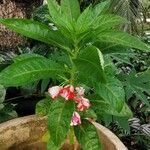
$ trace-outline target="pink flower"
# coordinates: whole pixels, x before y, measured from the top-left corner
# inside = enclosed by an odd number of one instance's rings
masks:
[[[59,86],[54,86],[50,88],[49,87],[48,91],[51,97],[54,99],[58,97],[61,89],[63,88]]]
[[[74,91],[74,87],[72,85],[68,85],[64,87],[60,92],[60,96],[61,96],[67,100],[72,99],[74,99],[75,95]]]
[[[74,112],[72,117],[71,124],[69,125],[74,126],[81,124],[81,119],[79,114],[77,113],[79,112]]]
[[[75,88],[77,93],[79,96],[83,96],[85,91],[86,90],[82,87],[77,87]]]
[[[89,108],[91,105],[88,99],[87,99],[83,97],[82,97],[78,99],[77,100],[78,106],[77,104],[78,111],[83,111]]]

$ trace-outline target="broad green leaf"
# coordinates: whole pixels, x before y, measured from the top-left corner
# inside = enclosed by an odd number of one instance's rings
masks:
[[[124,103],[121,111],[119,112],[110,104],[107,102],[103,100],[102,99],[100,96],[96,95],[94,96],[89,97],[91,104],[91,108],[95,111],[97,115],[100,115],[104,112],[107,114],[115,116],[124,117],[128,117],[128,118],[132,117],[132,113],[130,109],[126,103]]]
[[[56,146],[51,139],[49,142],[48,140],[47,146],[47,150],[60,150],[60,146]]]
[[[101,32],[96,40],[98,40],[100,42],[105,42],[112,43],[124,46],[135,48],[140,50],[149,51],[150,51],[150,47],[149,47],[139,39],[128,34],[124,32],[110,31],[106,31],[108,32]]]
[[[150,69],[149,67],[146,71],[141,73],[140,75],[144,76],[146,80],[147,78],[148,80],[148,78],[150,75]]]
[[[102,83],[98,83],[96,86],[96,93],[107,103],[111,106],[115,108],[113,109],[117,109],[115,110],[119,112],[122,110],[124,103],[125,99],[125,95],[122,83],[118,80],[114,78],[109,78],[108,77],[107,82],[106,84]]]
[[[67,25],[71,23],[67,22],[66,21],[65,15],[64,17],[61,11],[61,8],[57,1],[55,0],[47,0],[48,4],[49,11],[50,13],[51,19],[54,23],[55,25],[59,26],[59,29],[61,25],[61,32],[64,32],[64,29],[67,33],[69,31],[66,31],[66,28],[69,26]]]
[[[78,0],[61,0],[61,10],[64,16],[65,15],[68,19],[68,21],[72,21],[77,20],[78,16],[79,18],[80,12],[80,6]]]
[[[60,16],[61,10],[59,5],[56,0],[47,0],[49,11],[52,18],[54,19]]]
[[[92,17],[92,10],[91,6],[90,6],[86,8],[79,17],[76,24],[76,30],[78,34],[82,33],[89,29],[90,25],[91,25]]]
[[[4,107],[4,105],[2,104],[0,104],[0,112]]]
[[[93,44],[100,49],[101,49],[105,59],[105,63],[106,62],[106,58],[112,62],[112,59],[116,59],[115,60],[119,62],[117,63],[125,63],[131,65],[132,65],[130,60],[131,58],[134,59],[136,54],[134,50],[128,47],[118,45],[114,44],[111,44],[106,42],[104,43],[101,42]]]
[[[66,137],[69,130],[71,121],[72,115],[74,111],[74,102],[72,101],[66,101],[63,99],[57,99],[57,101],[54,101],[51,106],[49,111],[48,120],[48,127],[51,137],[51,139],[56,146],[60,146],[64,141]]]
[[[42,99],[44,100],[40,100],[36,105],[36,110],[35,111],[37,115],[47,115],[49,111],[50,105],[51,107],[52,100],[50,99]]]
[[[96,17],[106,12],[106,11],[109,7],[110,5],[110,1],[108,0],[103,2],[102,2],[96,5],[93,9],[93,16],[97,16]]]
[[[37,90],[37,88],[39,81],[36,81],[22,86],[20,87],[21,93],[21,94],[26,96],[26,97],[30,96],[29,97],[32,95],[34,95],[34,94]]]
[[[80,126],[76,126],[74,127],[75,129],[75,134],[80,145],[83,150],[102,150],[102,149],[99,137],[98,136],[97,130],[96,129],[92,124],[85,120],[85,121],[83,120],[81,125]]]
[[[5,88],[1,85],[0,86],[0,104],[4,101],[6,93],[6,92]],[[1,109],[3,107],[1,104]]]
[[[120,127],[127,133],[125,134],[130,134],[130,128],[128,120],[131,118],[133,118],[133,116],[128,117],[130,116],[126,117],[122,117],[118,116],[120,117],[117,116],[113,117],[113,118],[112,122],[114,119],[114,122],[117,122]]]
[[[91,102],[92,106],[91,107],[93,108],[97,115],[105,113],[111,115],[121,117],[127,117],[129,118],[133,116],[132,112],[126,103],[124,103],[122,110],[120,112],[116,111],[116,109],[104,101],[102,100],[92,100]]]
[[[93,109],[89,108],[89,109],[83,112],[83,116],[81,115],[82,118],[91,118],[95,120],[97,120],[97,115],[94,111]]]
[[[88,78],[94,79],[98,81],[105,82],[104,64],[103,56],[99,49],[93,46],[88,46],[87,48],[83,49],[83,50],[79,55],[75,61],[74,59],[75,64],[77,68],[78,73],[79,71],[79,76],[81,73],[81,77],[83,75],[85,79]]]
[[[136,55],[136,54],[133,50],[133,49],[120,46],[113,46],[115,47],[111,47],[106,50],[104,50],[104,55],[108,57],[109,57],[109,59],[113,58],[112,59],[117,61],[118,65],[120,63],[124,63],[128,64],[132,66],[134,64],[131,64],[131,58],[134,59],[135,59]]]
[[[48,77],[47,79],[43,79],[41,83],[41,93],[44,93],[46,90],[49,84],[50,80]]]
[[[119,72],[117,66],[115,66],[115,64],[113,62],[112,58],[105,56],[105,70],[106,76],[113,77],[115,77],[118,73]]]
[[[97,34],[101,32],[102,31],[110,29],[116,27],[117,25],[121,25],[129,22],[125,19],[119,16],[110,14],[108,16],[108,14],[106,15],[101,15],[94,21],[92,26],[93,26],[94,29],[96,29]]]
[[[19,86],[24,85],[28,83],[30,83],[41,79],[50,78],[48,77],[56,78],[61,74],[64,72],[64,68],[58,64],[53,61],[41,57],[41,58],[38,57],[33,59],[31,57],[29,60],[29,58],[22,61],[20,61],[16,63],[14,63],[6,68],[2,71],[1,70],[0,77],[0,84],[4,85],[5,86]]]
[[[13,119],[17,117],[17,115],[16,111],[14,111],[13,107],[10,105],[4,105],[3,109],[0,110],[0,123],[5,122],[11,119]]]
[[[18,33],[19,33],[27,37],[40,41],[45,43],[54,45],[59,47],[63,49],[68,49],[69,45],[70,47],[69,39],[66,39],[58,30],[56,31],[52,30],[51,28],[46,25],[40,23],[36,21],[24,19],[0,19],[0,23],[1,23],[11,29]]]
[[[38,57],[39,58],[45,58],[41,55],[35,54],[22,54],[18,56],[13,59],[14,63],[16,63],[23,60],[27,59],[31,59],[32,58],[33,59]]]
[[[125,117],[129,117],[127,118],[133,117],[132,111],[130,109],[126,103],[124,103],[122,110],[119,112],[117,112],[114,108],[110,106],[106,107],[105,112],[106,113],[110,114],[114,116]]]
[[[138,74],[136,72],[132,71],[133,72],[129,72],[131,73],[127,75],[125,74],[121,74],[119,77],[119,78],[122,82],[124,86],[126,92],[126,96],[127,100],[131,98],[133,95],[133,94],[140,100],[148,106],[150,106],[150,104],[148,100],[148,97],[143,93],[146,92],[149,96],[150,92],[150,82],[149,77],[150,77],[147,73],[150,71],[146,71],[142,73]]]
[[[68,40],[71,39],[73,33],[72,22],[68,21],[66,17],[66,16],[67,15],[62,13],[60,5],[58,4],[56,0],[48,0],[47,3],[48,1],[48,6],[51,17],[52,22],[54,22],[54,23],[61,32]]]
[[[101,21],[101,19],[104,17],[100,16],[100,15],[108,4],[110,2],[106,1],[108,2],[103,2],[99,4],[98,4],[93,8],[90,6],[85,9],[79,17],[77,21],[76,28],[79,33],[84,32],[88,30],[90,31],[91,29],[92,28],[98,25]],[[109,17],[108,20],[110,19]]]
[[[91,104],[91,107],[96,113],[98,115],[103,112],[105,112],[105,111],[109,106],[110,105],[106,102],[104,100],[95,98],[96,99],[92,99],[90,100]]]
[[[50,60],[58,62],[59,64],[66,65],[70,67],[71,67],[71,64],[70,59],[67,54],[61,51],[56,51],[50,55],[49,58]]]

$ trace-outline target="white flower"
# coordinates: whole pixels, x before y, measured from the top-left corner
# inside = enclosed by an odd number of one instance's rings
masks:
[[[50,88],[49,87],[48,91],[52,98],[54,99],[58,97],[61,89],[63,88],[59,86],[54,86]]]

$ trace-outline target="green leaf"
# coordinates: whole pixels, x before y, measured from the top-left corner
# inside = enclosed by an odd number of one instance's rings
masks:
[[[5,86],[19,86],[24,85],[28,83],[30,83],[41,79],[50,78],[48,77],[58,78],[58,75],[62,74],[64,72],[64,68],[58,64],[53,61],[51,61],[45,58],[40,57],[42,58],[36,57],[38,58],[31,59],[33,58],[30,58],[20,61],[9,66],[0,73],[0,84],[4,85]]]
[[[51,139],[47,144],[47,150],[60,150],[60,146],[56,146]]]
[[[132,112],[126,103],[124,103],[122,110],[119,112],[117,112],[114,108],[110,106],[106,107],[105,112],[105,113],[113,115],[113,116],[126,117],[130,118],[133,117],[133,113]]]
[[[36,81],[22,86],[20,88],[22,96],[23,95],[27,97],[30,97],[31,95],[35,95],[34,94],[37,90],[37,88],[39,81]]]
[[[39,58],[45,58],[41,55],[35,54],[22,54],[18,56],[13,59],[14,63],[16,63],[23,60],[27,59],[31,59],[32,58],[33,59],[38,57]]]
[[[126,134],[130,134],[130,130],[129,121],[128,123],[129,118],[132,118],[134,116],[128,117],[117,117],[119,116],[115,117],[117,116],[113,117],[113,121],[118,123],[119,126],[124,130],[125,130]]]
[[[5,88],[1,85],[0,86],[0,104],[4,101],[6,93],[6,92]],[[1,109],[3,107],[1,104]]]
[[[48,6],[51,17],[52,22],[54,22],[54,23],[64,36],[69,40],[70,38],[70,41],[73,33],[72,22],[67,20],[66,16],[67,15],[62,13],[60,5],[58,4],[56,0],[48,0],[47,3],[48,1]],[[67,40],[66,42],[68,42]]]
[[[103,100],[102,99],[100,96],[96,95],[93,95],[89,97],[91,104],[91,108],[95,111],[97,115],[100,115],[105,112],[107,114],[115,116],[124,117],[128,117],[128,118],[132,117],[132,113],[130,109],[126,103],[124,103],[121,111],[119,112],[110,104],[107,102]]]
[[[61,11],[60,7],[57,2],[56,0],[47,0],[49,10],[50,14],[53,19],[58,17],[60,15]]]
[[[106,30],[116,27],[118,25],[124,24],[129,22],[125,19],[119,16],[110,14],[108,15],[100,15],[93,23],[93,28],[97,29],[96,30],[95,32],[97,32],[97,34],[105,30]]]
[[[80,6],[78,0],[61,0],[61,10],[64,16],[65,15],[68,19],[68,21],[72,20],[71,21],[77,20],[78,16],[79,18],[80,12]]]
[[[124,32],[108,31],[106,32],[101,32],[96,40],[98,39],[101,42],[105,42],[112,43],[124,46],[135,48],[140,50],[149,51],[150,51],[150,47],[149,47],[139,39],[128,34]]]
[[[104,43],[101,42],[93,44],[100,49],[101,49],[105,59],[105,63],[106,61],[106,57],[107,59],[107,60],[111,60],[112,63],[112,59],[114,59],[118,62],[116,63],[125,63],[131,65],[132,65],[130,59],[132,59],[130,58],[135,59],[135,56],[136,54],[134,50],[128,47],[118,45],[114,44],[111,44],[107,42]]]
[[[46,91],[49,84],[50,80],[48,77],[47,79],[43,79],[41,83],[41,93],[44,93],[45,91],[45,89]]]
[[[82,33],[89,29],[89,28],[91,24],[92,19],[91,21],[92,17],[92,10],[90,6],[86,8],[79,17],[76,24],[76,30],[78,34]]]
[[[75,134],[80,145],[83,150],[102,150],[102,149],[98,135],[96,128],[90,123],[89,122],[85,120],[86,121],[82,121],[82,124],[80,126],[76,126],[74,127],[75,131]]]
[[[79,55],[75,61],[74,59],[75,64],[77,68],[77,71],[79,71],[79,74],[83,75],[84,78],[87,79],[85,78],[91,79],[89,78],[93,79],[97,79],[97,81],[105,82],[104,64],[103,56],[99,49],[93,46],[88,46],[87,48],[83,49],[81,53]]]
[[[125,88],[126,94],[126,96],[127,100],[131,98],[133,95],[133,94],[140,100],[145,104],[148,106],[150,106],[150,104],[148,100],[148,97],[143,93],[146,92],[149,96],[150,94],[150,82],[148,72],[150,71],[146,71],[142,73],[138,74],[136,72],[132,71],[132,72],[129,73],[131,74],[121,74],[119,77],[119,78],[122,82]]]
[[[4,108],[0,110],[0,123],[5,122],[11,119],[13,119],[17,117],[17,114],[15,110],[14,112],[13,106],[9,105],[6,105],[3,107]]]
[[[67,39],[57,30],[58,31],[53,31],[51,28],[44,24],[42,24],[36,21],[24,19],[0,19],[0,23],[1,23],[6,26],[18,33],[19,33],[27,37],[40,41],[45,43],[54,45],[59,47],[63,49],[69,49],[67,48],[72,45],[69,44],[69,39]]]
[[[58,101],[54,101],[51,106],[49,111],[48,120],[48,127],[51,137],[51,139],[56,146],[60,146],[64,141],[66,137],[69,130],[71,121],[72,115],[74,111],[74,102],[72,101],[66,101],[63,99],[56,100]]]
[[[118,69],[116,65],[115,63],[114,65],[112,58],[108,56],[104,55],[105,57],[105,70],[106,76],[113,77],[117,76],[115,75],[118,74]]]
[[[122,110],[124,103],[125,99],[125,95],[122,83],[118,80],[114,78],[109,78],[108,77],[107,82],[106,84],[102,83],[98,83],[96,86],[96,93],[107,103],[119,112]]]
[[[108,49],[109,50],[104,50],[104,54],[105,56],[108,55],[106,56],[110,58],[108,59],[114,58],[112,59],[117,61],[117,63],[121,64],[119,63],[124,63],[128,64],[132,66],[134,64],[131,64],[131,58],[134,59],[135,59],[136,55],[135,57],[136,54],[132,49],[124,47],[119,46],[115,46]]]
[[[0,104],[0,112],[4,107],[4,105],[2,104]]]
[[[37,115],[47,115],[49,111],[52,101],[52,99],[42,99],[44,100],[40,100],[36,105],[36,110],[35,110]]]
[[[102,14],[104,14],[109,7],[110,5],[110,1],[108,0],[107,1],[101,2],[94,7],[93,10],[93,16],[97,16],[96,17]]]
[[[81,118],[91,118],[95,120],[97,120],[97,115],[94,111],[94,110],[90,108],[84,112],[83,113],[83,117]]]

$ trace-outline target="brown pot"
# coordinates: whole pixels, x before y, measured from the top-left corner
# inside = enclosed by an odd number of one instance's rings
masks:
[[[40,141],[47,129],[47,118],[45,117],[39,117],[32,115],[34,116],[29,116],[15,119],[8,121],[4,123],[0,124],[0,150],[43,150],[45,149],[39,147],[43,147],[45,144],[41,142]],[[94,124],[97,129],[100,136],[103,147],[104,150],[127,150],[127,149],[119,139],[116,135],[115,135],[109,130],[103,126],[95,122]],[[74,150],[76,149],[71,147],[70,147],[66,149],[69,150]],[[35,148],[35,146],[37,143],[38,141],[38,147]],[[65,144],[65,147],[68,147],[68,144]],[[31,148],[31,144],[34,147],[34,148]],[[27,148],[30,147],[30,149]],[[35,145],[33,144],[36,143]]]

